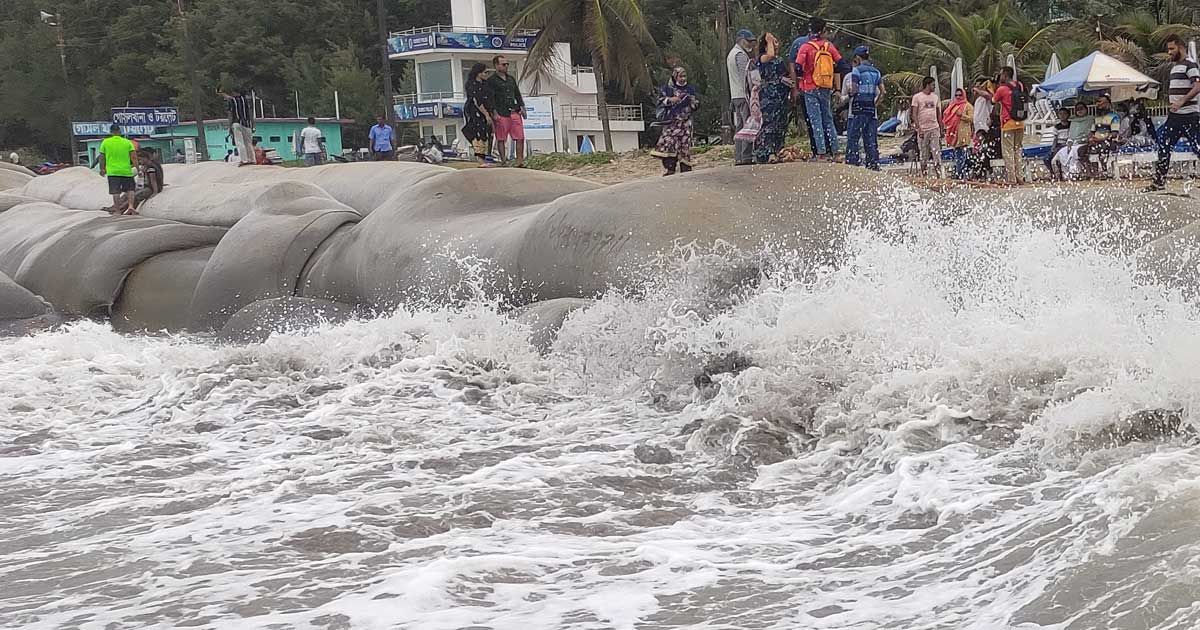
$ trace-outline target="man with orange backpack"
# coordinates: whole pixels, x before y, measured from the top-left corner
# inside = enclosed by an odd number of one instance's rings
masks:
[[[827,24],[823,18],[813,16],[810,20],[810,40],[800,47],[795,62],[802,71],[800,86],[812,128],[817,159],[832,159],[838,149],[838,138],[834,121],[831,101],[834,87],[840,85],[840,79],[837,75],[837,64],[843,59],[836,47],[826,39]]]

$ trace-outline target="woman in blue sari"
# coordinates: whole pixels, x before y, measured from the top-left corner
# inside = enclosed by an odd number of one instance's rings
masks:
[[[669,82],[662,88],[658,103],[658,117],[662,127],[660,138],[651,155],[662,160],[665,171],[664,176],[674,175],[678,166],[680,172],[688,172],[692,170],[692,160],[693,128],[692,115],[698,105],[695,88],[688,84],[686,70],[681,67],[675,67]]]
[[[778,39],[771,33],[767,32],[760,39],[756,56],[750,61],[750,71],[757,70],[759,83],[757,87],[759,102],[762,114],[762,126],[755,145],[755,161],[760,164],[778,162],[778,155],[784,146],[788,125],[789,106],[794,80],[790,74],[793,64],[781,56]]]

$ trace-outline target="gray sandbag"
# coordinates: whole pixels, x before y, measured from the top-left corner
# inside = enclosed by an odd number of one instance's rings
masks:
[[[80,210],[102,210],[112,206],[112,196],[108,194],[107,180],[95,172],[83,167],[70,167],[47,176],[35,177],[22,188],[8,191],[51,202],[66,208]]]
[[[45,314],[51,310],[50,305],[36,295],[19,285],[6,275],[0,272],[0,321],[30,318]]]
[[[1194,199],[1172,195],[1151,195],[1123,189],[1105,188],[1072,188],[1008,190],[978,190],[947,195],[936,204],[940,211],[964,215],[970,220],[987,220],[998,215],[1008,214],[1028,221],[1037,228],[1060,230],[1069,236],[1082,236],[1095,243],[1107,252],[1128,254],[1154,240],[1163,237],[1200,219],[1200,207]]]
[[[37,175],[33,171],[21,165],[3,161],[0,161],[0,171],[7,171],[25,175],[31,178]]]
[[[222,228],[192,226],[141,217],[114,217],[101,213],[73,211],[50,203],[41,202],[21,205],[0,214],[0,271],[31,291],[40,295],[62,312],[87,316],[107,313],[120,291],[128,273],[143,261],[162,253],[216,244],[226,232]]]
[[[0,191],[21,188],[27,184],[33,177],[13,170],[0,169]]]
[[[118,332],[180,332],[186,330],[191,317],[190,310],[196,287],[215,249],[215,245],[159,254],[137,265],[128,276],[119,297],[112,307],[111,323]]]
[[[359,221],[361,216],[352,209],[341,204],[314,188],[286,184],[269,188],[253,200],[251,212],[235,224],[214,251],[197,285],[190,309],[189,329],[198,331],[217,330],[237,311],[256,301],[295,295],[300,276],[319,245],[342,225]]]
[[[890,213],[921,194],[893,178],[850,166],[809,164],[715,169],[667,178],[648,179],[606,187],[570,177],[532,171],[517,174],[499,169],[472,169],[431,177],[321,247],[307,276],[302,295],[388,308],[417,293],[451,300],[461,296],[448,293],[463,279],[460,259],[471,256],[488,260],[501,290],[515,303],[562,297],[592,297],[608,289],[637,287],[644,279],[644,265],[682,241],[705,247],[721,242],[752,250],[765,243],[806,252],[815,264],[834,260],[850,231],[862,227],[878,229],[895,220]]]
[[[219,340],[239,344],[258,343],[266,340],[271,334],[305,330],[328,323],[339,324],[351,319],[356,315],[352,306],[329,301],[288,296],[257,301],[243,308],[229,318],[218,334]]]
[[[334,199],[366,216],[396,197],[405,195],[409,189],[428,178],[455,171],[451,168],[411,162],[360,162],[344,164],[333,163],[315,167],[291,168],[272,166],[254,166],[238,167],[223,163],[206,163],[194,165],[165,165],[165,179],[169,189],[173,186],[199,186],[215,184],[264,184],[273,182],[294,181],[304,182],[318,186]]]
[[[270,194],[277,204],[285,204],[287,198],[302,199],[308,197],[328,197],[324,191],[314,185],[303,182],[286,180],[277,181],[271,180],[243,183],[216,183],[172,185],[142,205],[138,211],[141,216],[170,220],[195,225],[231,227],[250,213],[251,209],[259,205],[258,199],[265,194]]]
[[[15,193],[11,191],[0,191],[0,214],[15,207],[23,204],[41,202],[41,200]]]
[[[445,301],[467,297],[456,290],[465,278],[461,259],[473,257],[487,260],[501,283],[508,278],[521,281],[517,260],[526,232],[543,208],[561,198],[583,192],[599,192],[602,186],[576,178],[535,171],[506,171],[499,169],[466,169],[424,179],[324,245],[314,260],[301,291],[303,295],[388,310],[408,300],[426,297]]]
[[[1147,244],[1137,251],[1138,272],[1146,280],[1182,290],[1190,299],[1200,295],[1200,220],[1187,226],[1160,237]]]
[[[580,308],[585,308],[595,303],[594,300],[577,298],[558,298],[545,301],[539,301],[515,310],[511,315],[517,321],[530,327],[530,344],[542,354],[548,353],[567,317]]]

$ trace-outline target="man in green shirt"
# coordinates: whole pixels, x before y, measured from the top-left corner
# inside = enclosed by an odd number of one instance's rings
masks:
[[[136,187],[134,166],[137,162],[136,150],[132,142],[122,136],[120,126],[114,123],[110,128],[111,135],[100,143],[99,158],[100,174],[108,179],[109,192],[113,197],[113,214],[135,214],[134,196]]]
[[[495,71],[487,81],[492,93],[493,105],[493,122],[495,142],[499,151],[502,163],[507,161],[506,141],[511,137],[516,147],[517,167],[523,167],[525,156],[525,137],[523,125],[525,114],[525,107],[516,78],[508,73],[509,61],[503,56],[495,56],[493,60]]]

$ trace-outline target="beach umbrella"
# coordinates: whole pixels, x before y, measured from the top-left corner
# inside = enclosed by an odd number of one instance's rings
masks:
[[[1096,52],[1068,66],[1049,78],[1036,89],[1037,95],[1055,101],[1062,101],[1084,95],[1105,92],[1111,95],[1113,101],[1121,101],[1136,98],[1156,98],[1158,82],[1137,70],[1112,57],[1100,52]]]
[[[1017,67],[1014,54],[1008,54],[1007,61],[1006,65],[1011,68],[1013,72],[1013,77],[1015,81],[1017,78]]]
[[[957,92],[958,89],[963,88],[965,84],[964,79],[964,70],[962,57],[955,59],[954,65],[951,74],[951,95]]]
[[[1200,59],[1197,54],[1197,46],[1195,40],[1190,40],[1188,44],[1188,56],[1189,60],[1195,62]]]
[[[930,75],[934,80],[934,94],[941,95],[940,87],[940,83],[936,66],[930,66]]]
[[[1061,72],[1061,65],[1057,53],[1053,53],[1048,63],[1044,79],[1046,82],[1052,77],[1060,72]]]

